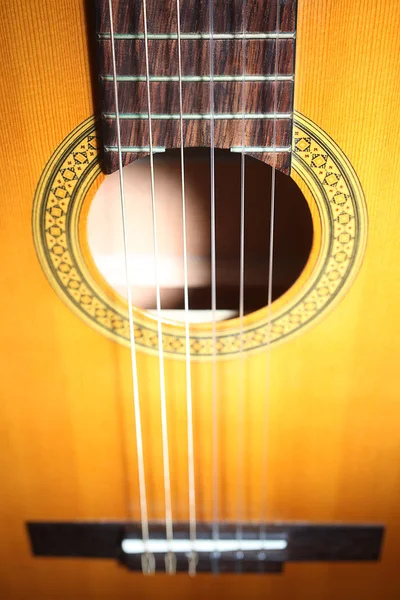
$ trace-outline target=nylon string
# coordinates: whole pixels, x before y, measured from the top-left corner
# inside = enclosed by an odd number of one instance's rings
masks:
[[[139,496],[141,519],[142,538],[144,543],[145,553],[144,567],[143,570],[147,573],[154,572],[154,557],[150,557],[146,549],[149,539],[149,534],[147,500],[145,476],[142,432],[140,402],[135,342],[132,294],[129,275],[128,254],[128,245],[127,216],[124,186],[123,166],[121,146],[121,136],[117,77],[116,60],[112,4],[112,0],[109,0],[109,9],[112,62],[115,102],[118,155],[121,211],[122,217],[124,262],[127,291],[129,324],[130,350],[135,424],[137,459],[138,463]]]
[[[273,270],[274,241],[275,211],[276,170],[275,166],[272,168],[271,181],[271,199],[270,222],[269,258],[268,273],[268,305],[267,328],[267,346],[266,369],[266,392],[264,434],[262,457],[262,470],[261,503],[260,538],[264,540],[267,533],[267,529],[265,513],[267,502],[267,473],[268,451],[267,445],[268,435],[268,415],[269,401],[271,393],[271,348],[272,316],[271,312],[272,300]],[[276,31],[275,54],[275,62],[274,69],[275,73],[274,92],[274,114],[276,115],[278,107],[277,82],[279,63],[279,44],[280,22],[280,1],[276,0]],[[276,119],[274,119],[273,128],[273,149],[276,149]],[[274,161],[274,165],[276,164],[277,154],[275,150]]]
[[[191,356],[189,314],[188,272],[187,243],[186,207],[185,186],[184,138],[183,111],[182,70],[181,30],[180,17],[180,0],[176,0],[177,24],[178,73],[179,79],[180,140],[181,170],[182,214],[183,256],[184,286],[185,339],[186,394],[187,416],[188,460],[189,507],[189,532],[192,549],[189,559],[189,575],[195,575],[196,571],[197,556],[195,552],[196,530],[196,504],[195,481],[194,450],[193,427],[192,386],[191,379]]]
[[[218,462],[219,458],[218,445],[218,401],[217,394],[216,333],[216,224],[215,183],[215,146],[214,131],[215,127],[214,118],[214,4],[213,0],[209,0],[209,14],[210,36],[209,48],[210,62],[210,186],[211,208],[211,300],[212,322],[212,465],[213,514],[212,525],[212,536],[214,541],[217,542],[219,538],[219,492],[218,488],[219,478],[219,471]],[[213,564],[213,571],[217,572],[217,563],[214,559]]]
[[[244,365],[243,342],[244,295],[245,257],[245,140],[246,92],[246,19],[247,1],[243,0],[243,6],[242,29],[243,36],[242,47],[242,76],[243,74],[241,99],[242,109],[242,121],[241,136],[242,140],[241,165],[240,215],[240,259],[239,306],[239,337],[240,341],[238,403],[238,436],[237,443],[238,447],[237,478],[237,517],[236,536],[239,543],[237,570],[240,570],[241,563],[240,559],[244,556],[240,546],[243,536],[243,482],[244,466],[243,451],[244,447],[243,416],[244,392]]]
[[[156,301],[158,344],[159,371],[161,415],[162,435],[163,461],[164,487],[166,541],[170,543],[173,538],[173,524],[171,494],[170,468],[169,463],[168,429],[165,382],[164,361],[162,330],[161,305],[161,299],[159,275],[159,265],[157,231],[157,222],[156,211],[153,144],[152,127],[149,62],[148,39],[147,14],[146,0],[143,0],[143,10],[145,53],[146,77],[146,81],[148,112],[149,144],[150,171],[151,181],[151,198],[153,233],[153,244],[155,271],[156,293]],[[165,569],[170,574],[175,573],[176,567],[175,558],[172,552],[168,551],[165,558]]]
[[[124,185],[120,120],[118,96],[115,44],[113,26],[112,0],[109,0],[113,77],[115,99],[119,171],[125,271],[127,286],[132,377],[137,453],[142,536],[145,548],[149,538],[149,532],[141,418],[134,326],[132,293],[129,276],[128,251],[128,239]],[[213,0],[209,0],[210,18],[210,172],[211,222],[211,296],[212,330],[212,461],[213,516],[212,533],[214,541],[219,540],[218,445],[218,415],[216,349],[216,233],[214,107],[214,35]],[[146,0],[143,0],[143,10],[149,137],[151,192],[156,293],[160,391],[164,480],[166,542],[173,541],[173,527],[165,381],[158,251],[151,104]],[[181,169],[184,293],[186,356],[186,394],[187,416],[190,539],[194,546],[196,538],[196,503],[194,469],[193,417],[191,374],[188,278],[183,119],[181,35],[180,24],[180,1],[176,0],[178,39]],[[243,68],[242,103],[241,203],[240,242],[240,280],[239,303],[240,335],[240,379],[238,399],[238,484],[237,539],[242,540],[243,514],[242,496],[243,470],[243,433],[242,429],[244,384],[243,344],[244,290],[245,159],[245,103],[246,37],[245,13],[247,1],[243,0],[243,35],[242,56]],[[272,317],[271,313],[272,297],[276,184],[276,168],[273,166],[271,178],[271,198],[268,285],[267,349],[266,372],[267,391],[266,396],[266,429],[268,424],[268,406],[270,395]],[[262,464],[260,539],[266,539],[265,509],[267,502],[267,436],[264,436]],[[276,115],[278,106],[277,85],[279,61],[278,49],[280,25],[279,0],[276,0],[276,38],[275,49],[274,111]],[[166,558],[166,572],[175,573],[176,565],[172,553],[168,552]],[[194,551],[189,560],[189,572],[195,573]],[[274,118],[273,129],[273,148],[276,148],[277,123]],[[153,572],[151,558],[147,557],[148,562],[144,572]]]

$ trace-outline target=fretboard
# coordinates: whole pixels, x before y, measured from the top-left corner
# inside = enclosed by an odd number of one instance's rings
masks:
[[[178,45],[176,3],[170,0],[147,0],[147,38],[150,78],[146,77],[146,64],[143,5],[141,0],[113,0],[113,26],[118,94],[118,109],[120,124],[122,159],[124,165],[150,152],[150,140],[148,90],[150,90],[151,142],[154,153],[180,147],[180,88],[182,92],[184,147],[210,146],[212,134],[215,147],[254,156],[286,173],[290,172],[294,78],[296,0],[279,0],[280,12],[276,0],[248,0],[245,16],[242,1],[214,2],[212,34],[210,28],[208,0],[181,0],[181,54],[182,58],[181,85],[178,64]],[[109,174],[118,168],[117,116],[108,0],[97,0],[98,21],[97,32],[100,60],[105,169]],[[214,50],[210,65],[210,48]]]

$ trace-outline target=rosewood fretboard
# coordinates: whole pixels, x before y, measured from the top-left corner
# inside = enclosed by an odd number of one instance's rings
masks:
[[[227,0],[214,3],[213,47],[214,51],[214,147],[240,152],[244,145],[245,152],[287,173],[290,171],[294,78],[296,0],[279,0],[280,10],[277,15],[277,0],[248,0],[244,16],[242,0]],[[143,8],[142,0],[112,0],[122,151],[124,165],[148,153],[149,134]],[[154,150],[180,147],[180,125],[176,3],[172,0],[147,0],[147,11],[150,88],[150,104],[152,119],[152,141]],[[185,147],[210,146],[210,33],[208,0],[181,0],[182,97],[183,101]],[[108,0],[97,0],[97,26],[104,129],[105,170],[110,173],[118,168],[116,116]],[[245,95],[245,114],[243,139],[243,84]]]

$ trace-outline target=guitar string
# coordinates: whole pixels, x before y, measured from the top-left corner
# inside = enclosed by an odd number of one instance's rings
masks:
[[[159,263],[157,231],[157,223],[155,193],[155,182],[151,106],[149,57],[148,36],[147,9],[146,0],[143,0],[143,15],[145,50],[146,84],[148,111],[149,147],[151,185],[151,199],[153,234],[153,246],[155,273],[157,322],[159,369],[160,396],[161,414],[163,467],[164,483],[165,515],[165,523],[167,546],[170,545],[173,539],[173,524],[171,494],[171,488],[169,455],[167,409],[165,379],[162,328],[161,305],[161,296],[159,276]],[[165,560],[165,567],[167,572],[171,574],[175,572],[175,566],[172,552],[168,550]]]
[[[211,207],[211,299],[212,321],[212,466],[213,513],[212,526],[212,535],[213,539],[217,544],[219,537],[219,467],[218,462],[219,458],[218,445],[219,432],[218,419],[217,376],[216,353],[217,338],[216,325],[216,213],[215,190],[215,141],[214,137],[215,133],[214,112],[214,4],[213,0],[209,0],[209,23],[210,33],[209,50],[210,72],[210,92],[209,96],[210,106],[210,185]],[[217,572],[217,563],[214,559],[213,564],[213,572]]]
[[[160,387],[162,414],[166,527],[167,541],[172,540],[173,536],[170,484],[164,367],[162,341],[160,288],[158,274],[158,255],[155,205],[154,160],[152,148],[151,109],[147,28],[146,0],[143,0],[144,14],[147,94],[149,113],[149,136],[152,204],[154,239],[155,273],[156,279],[158,335],[159,343]],[[213,48],[213,2],[210,0],[210,95],[211,179],[212,279],[213,368],[214,479],[214,502],[213,537],[217,540],[219,535],[217,492],[218,475],[215,477],[217,448],[215,443],[216,417],[215,411],[216,401],[216,363],[215,359],[216,341],[216,319],[215,234],[215,163],[214,140],[214,101],[213,78],[214,69]],[[143,541],[148,540],[148,531],[147,508],[143,461],[143,451],[141,431],[140,408],[139,400],[135,345],[133,339],[134,331],[131,290],[128,271],[126,213],[123,176],[120,168],[121,205],[123,218],[125,265],[128,288],[128,301],[132,364],[135,405],[135,413],[137,443],[140,447],[138,458],[142,465],[139,469]],[[271,206],[268,293],[268,336],[267,383],[270,388],[270,351],[272,288],[273,266],[274,227],[276,176],[276,169],[273,167],[271,185]],[[240,325],[241,353],[243,340],[244,286],[244,129],[242,125],[241,203],[240,298]],[[181,144],[183,230],[184,234],[184,259],[186,334],[188,330],[188,298],[187,275],[186,233],[183,142]],[[122,168],[122,160],[119,112],[118,108],[115,51],[112,20],[112,2],[109,0],[114,83],[114,89],[116,100],[116,114],[119,164]],[[180,100],[181,142],[183,139],[181,58],[180,45],[180,24],[178,30],[178,47]],[[195,540],[195,530],[196,524],[191,507],[191,540]],[[278,68],[278,36],[276,37],[275,76]],[[188,404],[188,411],[191,415],[191,384],[189,392],[187,388]],[[274,114],[277,109],[277,93],[275,84],[274,93]],[[277,33],[279,33],[279,0],[277,0]],[[276,147],[276,123],[274,119],[273,146]],[[189,348],[189,367],[185,374],[190,383],[190,346]],[[243,41],[243,63],[245,69],[245,35]],[[261,527],[260,537],[265,537],[265,523]],[[194,496],[190,493],[190,506],[193,507]],[[238,527],[240,539],[242,535],[241,523]],[[242,90],[242,106],[245,111]],[[179,0],[177,0],[177,10],[179,10]],[[188,453],[193,457],[193,451]]]
[[[260,539],[265,540],[267,533],[266,513],[268,486],[267,479],[268,446],[267,442],[268,438],[268,412],[271,393],[271,346],[272,324],[272,296],[273,274],[274,241],[275,219],[276,172],[277,152],[274,153],[274,163],[271,174],[271,195],[269,245],[268,284],[268,292],[267,337],[266,378],[266,390],[265,413],[262,462],[261,508],[260,531]],[[276,0],[276,26],[275,55],[274,73],[275,75],[274,90],[273,94],[274,98],[274,114],[276,114],[278,106],[277,80],[279,65],[279,44],[280,20],[280,1]],[[273,127],[273,148],[277,147],[276,146],[277,122],[274,118]]]
[[[239,549],[237,555],[238,560],[236,564],[236,568],[239,572],[241,564],[240,561],[243,555],[241,548],[241,542],[243,538],[243,484],[244,462],[243,452],[244,442],[243,420],[244,386],[244,364],[243,341],[244,296],[245,256],[245,140],[246,86],[246,19],[247,1],[243,0],[243,6],[242,29],[243,36],[242,43],[242,76],[243,74],[241,100],[242,108],[241,139],[242,137],[241,170],[240,209],[240,253],[239,312],[239,334],[240,342],[238,404],[238,438],[237,442],[238,446],[237,477],[237,518],[236,535]]]
[[[185,175],[184,142],[183,105],[182,74],[182,58],[181,35],[180,8],[180,0],[176,0],[177,24],[177,45],[179,80],[179,100],[180,122],[180,141],[181,175],[182,217],[183,255],[184,287],[185,336],[186,397],[187,417],[188,459],[189,512],[189,534],[192,545],[191,555],[189,558],[189,574],[194,575],[196,571],[196,564],[195,543],[197,534],[196,511],[195,475],[194,456],[193,413],[191,371],[191,356],[189,312],[188,271],[187,246],[186,203],[185,190]]]
[[[138,465],[139,497],[141,520],[142,537],[146,554],[149,537],[149,532],[146,488],[143,445],[140,402],[134,330],[134,324],[132,294],[131,285],[129,274],[128,253],[128,238],[127,215],[124,184],[123,165],[121,146],[121,135],[119,111],[119,104],[117,78],[116,57],[114,35],[112,0],[109,1],[110,36],[111,40],[112,62],[114,88],[118,153],[119,178],[123,236],[124,266],[127,290],[129,325],[130,351],[135,424],[137,459]]]

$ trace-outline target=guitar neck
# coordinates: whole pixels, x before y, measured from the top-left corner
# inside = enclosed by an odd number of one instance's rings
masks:
[[[212,139],[215,147],[254,156],[286,173],[290,172],[295,58],[296,0],[280,1],[280,12],[275,1],[267,2],[251,1],[238,5],[232,0],[226,3],[225,11],[214,10],[211,22],[208,1],[182,1],[180,8],[180,24],[177,19],[176,3],[149,1],[144,12],[142,3],[113,0],[113,32],[111,28],[108,0],[98,0],[98,37],[105,160],[105,170],[110,173],[118,168],[117,120],[120,126],[123,166],[149,153],[151,145],[154,152],[181,146],[181,115],[184,147],[211,146]],[[117,81],[117,106],[114,80],[115,76]],[[178,61],[179,48],[181,56],[181,70]]]

